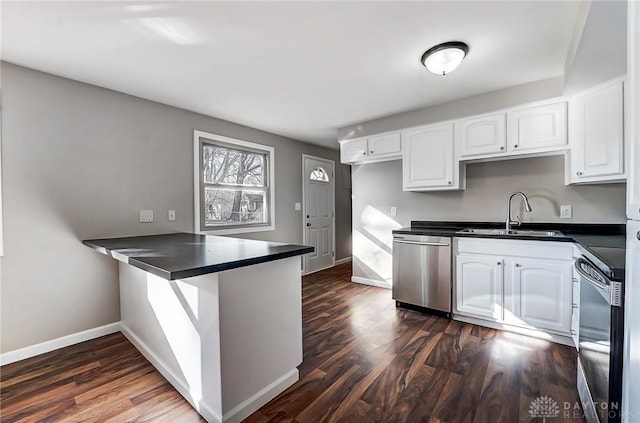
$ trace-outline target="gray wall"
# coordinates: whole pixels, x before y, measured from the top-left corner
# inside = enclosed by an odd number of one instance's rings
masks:
[[[374,120],[352,125],[338,129],[338,140],[349,139],[387,131],[402,129],[451,119],[459,118],[496,110],[531,101],[541,100],[556,96],[562,96],[564,77],[556,77],[518,86],[469,97],[459,100],[406,112]]]
[[[401,160],[356,166],[353,170],[353,228],[354,232],[353,263],[354,276],[377,280],[391,280],[391,230],[410,225],[411,220],[456,221],[504,221],[506,217],[506,200],[512,191],[526,192],[533,210],[530,214],[525,212],[519,199],[515,198],[513,202],[513,216],[519,215],[523,222],[596,222],[625,223],[625,184],[610,184],[575,186],[564,186],[564,156],[551,156],[546,157],[467,164],[467,189],[463,191],[437,192],[402,192]],[[560,220],[559,215],[559,205],[573,205],[573,218]],[[389,211],[392,206],[397,208],[397,217],[391,217]]]
[[[558,205],[573,204],[573,218],[567,222],[614,222],[621,223],[625,221],[625,184],[564,186],[564,156],[547,157],[467,164],[467,189],[462,191],[419,193],[402,191],[401,161],[396,161],[356,166],[352,170],[353,200],[353,273],[356,277],[391,281],[391,230],[409,225],[411,220],[504,221],[507,195],[514,190],[522,190],[529,196],[534,212],[525,216],[521,208],[519,213],[524,221],[545,222],[559,221]],[[481,113],[562,94],[562,78],[554,78],[473,97],[340,129],[339,138],[380,132]],[[391,206],[397,207],[398,217],[390,217]]]
[[[5,255],[1,260],[1,352],[9,351],[80,331],[119,321],[118,279],[116,262],[83,246],[80,241],[87,238],[136,235],[193,230],[193,174],[192,131],[196,129],[269,145],[275,148],[276,230],[243,235],[252,238],[295,243],[302,243],[302,212],[294,210],[294,203],[302,200],[302,153],[336,160],[338,176],[350,171],[339,163],[338,152],[97,87],[8,64],[2,62],[2,170]],[[339,180],[336,186],[336,259],[350,257],[351,221],[350,191]],[[144,225],[138,222],[139,209],[154,209],[156,222]],[[176,209],[177,221],[169,222],[166,217],[168,209]]]

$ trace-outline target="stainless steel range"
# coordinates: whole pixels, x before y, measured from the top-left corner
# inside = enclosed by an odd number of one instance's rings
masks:
[[[578,339],[578,389],[587,423],[613,423],[621,421],[622,374],[624,325],[623,318],[624,285],[622,280],[613,280],[613,275],[609,268],[595,257],[582,257],[576,260],[575,265],[580,277],[580,319]],[[602,251],[601,254],[620,254],[620,251]]]

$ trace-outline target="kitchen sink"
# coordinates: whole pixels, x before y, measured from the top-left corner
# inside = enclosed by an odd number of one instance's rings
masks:
[[[563,237],[564,235],[562,232],[553,230],[538,230],[512,229],[508,230],[504,229],[496,229],[498,228],[491,229],[465,228],[457,233],[463,233],[483,235],[503,235],[526,236],[549,237]]]

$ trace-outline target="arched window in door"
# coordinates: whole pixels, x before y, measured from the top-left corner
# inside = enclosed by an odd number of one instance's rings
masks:
[[[322,182],[329,182],[329,179],[328,174],[323,168],[319,167],[317,167],[311,172],[310,176],[310,180]]]

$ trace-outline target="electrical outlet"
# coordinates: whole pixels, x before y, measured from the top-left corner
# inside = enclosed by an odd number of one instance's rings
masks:
[[[573,218],[572,217],[572,205],[561,205],[560,208],[560,218],[567,219]]]
[[[396,217],[397,215],[397,207],[393,206],[392,208],[391,206],[390,213],[391,217]]]
[[[176,219],[176,214],[175,210],[168,210],[168,220],[171,221],[175,221]]]
[[[149,223],[154,221],[153,212],[153,210],[140,210],[140,222],[143,223]]]

